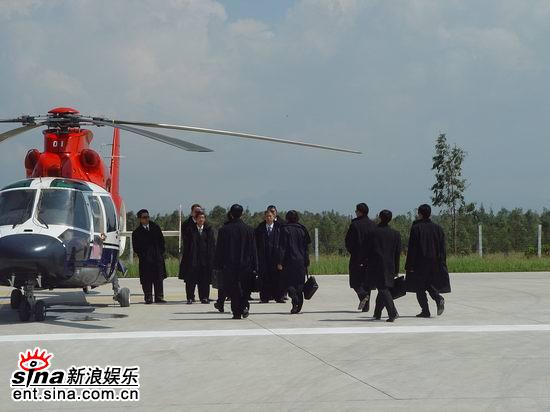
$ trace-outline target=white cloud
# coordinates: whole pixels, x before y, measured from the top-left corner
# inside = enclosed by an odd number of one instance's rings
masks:
[[[283,202],[301,201],[305,208],[309,198],[320,196],[318,208],[341,208],[372,193],[383,199],[389,189],[375,178],[384,170],[395,179],[392,197],[400,210],[408,210],[411,199],[426,198],[431,177],[429,167],[433,140],[439,128],[449,129],[449,135],[472,152],[492,147],[490,138],[476,139],[479,134],[490,137],[495,123],[503,128],[493,140],[495,157],[514,161],[499,142],[515,139],[514,124],[538,125],[531,135],[538,137],[544,125],[536,119],[545,102],[542,90],[548,87],[547,19],[549,2],[512,2],[416,1],[306,0],[295,3],[282,20],[274,22],[262,16],[230,16],[221,3],[210,0],[131,1],[78,0],[59,3],[26,1],[19,10],[16,2],[0,2],[0,90],[0,117],[25,112],[45,112],[53,105],[71,104],[82,111],[136,120],[186,123],[209,127],[233,129],[360,148],[368,152],[364,158],[354,158],[287,147],[192,134],[174,134],[218,150],[212,155],[189,154],[123,134],[124,188],[130,209],[144,200],[134,176],[165,184],[151,200],[153,209],[170,209],[181,201],[204,200],[211,205],[244,198],[262,205],[271,201],[269,193],[285,193]],[[487,196],[503,200],[501,194],[489,192],[490,181],[480,181],[473,200]],[[0,164],[10,156],[12,141],[0,146]],[[1,182],[18,177],[23,170],[2,170]],[[486,166],[472,158],[467,165],[472,174]],[[100,128],[97,135],[99,144],[111,135]],[[346,183],[364,176],[359,188]],[[513,124],[510,116],[498,117],[505,111],[516,113]],[[533,159],[526,168],[531,174],[537,163]],[[21,140],[36,146],[41,139]],[[153,170],[143,170],[142,165],[154,163]],[[536,170],[538,176],[550,177],[544,170]]]

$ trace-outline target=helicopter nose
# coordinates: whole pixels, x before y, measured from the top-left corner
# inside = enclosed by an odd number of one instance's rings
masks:
[[[0,238],[0,276],[10,276],[14,274],[39,275],[57,277],[62,277],[65,267],[66,253],[64,245],[56,238],[50,236],[35,234],[17,234],[15,235],[10,235]]]

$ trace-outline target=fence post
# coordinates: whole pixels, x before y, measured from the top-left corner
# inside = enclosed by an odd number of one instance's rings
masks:
[[[540,223],[538,226],[537,246],[537,255],[540,259],[542,256],[542,226]]]
[[[132,238],[130,235],[127,239],[129,243],[129,260],[130,264],[133,264],[134,262],[134,254]]]
[[[480,257],[483,257],[483,247],[482,230],[482,226],[480,223],[478,226],[478,252]]]
[[[182,216],[182,206],[180,203],[179,208],[179,224],[178,229],[179,233],[178,238],[178,252],[180,259],[181,257],[182,241],[181,234]]]
[[[315,228],[315,237],[314,235],[315,241],[315,261],[318,262],[319,260],[319,232],[318,228]]]

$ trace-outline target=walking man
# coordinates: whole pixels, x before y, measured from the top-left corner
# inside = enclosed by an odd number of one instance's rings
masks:
[[[251,282],[252,278],[251,274],[257,272],[257,263],[256,248],[254,238],[254,230],[242,221],[243,207],[235,203],[230,210],[231,219],[219,230],[216,250],[215,267],[223,271],[223,287],[224,291],[231,299],[231,308],[233,315],[233,319],[239,319],[248,317],[249,313],[249,303],[247,299],[251,289]]]
[[[414,222],[410,232],[406,263],[407,279],[407,287],[409,291],[416,292],[418,302],[422,311],[416,317],[430,318],[430,313],[426,291],[436,303],[438,316],[443,314],[445,301],[441,293],[451,293],[450,281],[446,263],[446,255],[445,236],[442,228],[438,225],[431,221],[431,206],[424,204],[418,208],[418,220]]]
[[[153,289],[155,303],[165,303],[163,292],[163,281],[166,276],[166,272],[164,256],[165,250],[165,239],[159,226],[154,222],[150,220],[149,212],[145,209],[141,209],[137,214],[140,224],[132,233],[132,241],[133,248],[139,259],[139,267],[140,281],[143,291],[146,305],[153,303]]]
[[[370,234],[376,228],[376,224],[368,217],[369,209],[365,203],[358,203],[355,211],[356,217],[352,221],[347,232],[345,239],[345,245],[347,250],[350,254],[349,267],[349,283],[351,288],[355,290],[359,300],[358,310],[368,312],[369,308],[370,290],[366,284],[366,272],[367,260],[366,249]]]

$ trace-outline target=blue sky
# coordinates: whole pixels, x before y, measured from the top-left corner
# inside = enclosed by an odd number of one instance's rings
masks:
[[[198,201],[209,207],[240,202],[256,211],[274,202],[283,209],[336,210],[350,214],[358,201],[366,201],[374,211],[386,208],[402,213],[429,199],[433,175],[430,169],[434,142],[440,130],[469,153],[463,170],[470,184],[465,199],[494,208],[518,206],[540,210],[550,205],[548,155],[550,151],[550,47],[550,1],[438,1],[434,0],[388,1],[347,0],[257,1],[172,0],[168,1],[84,0],[2,0],[0,8],[0,118],[25,113],[44,113],[54,106],[72,106],[87,114],[236,130],[360,149],[363,157],[212,136],[172,132],[168,133],[214,149],[214,153],[200,154],[184,152],[122,132],[122,191],[129,209],[146,208],[163,212]],[[0,186],[24,175],[23,158],[28,148],[43,146],[39,131],[4,142],[0,147]],[[96,148],[109,141],[109,133],[103,129],[96,131]]]

